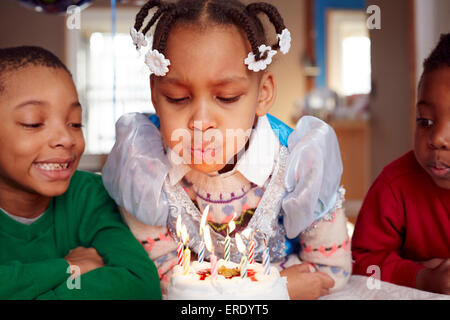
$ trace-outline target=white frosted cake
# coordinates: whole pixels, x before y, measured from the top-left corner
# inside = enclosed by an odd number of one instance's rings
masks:
[[[178,265],[174,267],[173,274],[171,278],[167,293],[167,300],[289,300],[286,277],[281,277],[279,271],[275,268],[271,266],[269,275],[264,275],[264,268],[262,264],[256,263],[248,265],[247,277],[243,279],[240,275],[238,264],[229,261],[219,260],[218,265],[219,273],[214,281],[210,275],[210,262],[199,263],[195,261],[191,263],[189,270],[187,274],[183,274],[183,268]]]

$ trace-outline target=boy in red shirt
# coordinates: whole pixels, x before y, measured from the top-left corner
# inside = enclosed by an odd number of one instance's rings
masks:
[[[418,87],[417,119],[414,149],[385,167],[372,186],[367,194],[357,220],[352,241],[352,249],[354,261],[353,273],[371,276],[374,266],[379,267],[381,274],[381,280],[432,292],[450,294],[450,72],[450,34],[446,34],[441,37],[438,45],[424,62],[424,70]]]

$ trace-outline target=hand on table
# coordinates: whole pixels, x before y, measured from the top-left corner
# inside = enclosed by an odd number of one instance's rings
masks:
[[[68,262],[70,266],[76,266],[79,268],[80,272],[78,276],[93,270],[97,268],[103,267],[105,265],[101,256],[100,256],[95,248],[76,247],[78,248],[70,250],[68,254],[64,259]]]
[[[434,269],[435,268],[441,264],[445,259],[438,258],[434,258],[429,260],[419,262],[419,264],[420,264],[428,268]]]
[[[422,290],[438,293],[450,295],[450,259],[433,259],[422,264],[426,266],[418,272],[416,280],[416,288]]]
[[[308,263],[304,263],[291,266],[281,272],[281,276],[287,276],[287,286],[289,294],[291,300],[314,300],[329,293],[329,289],[334,286],[334,280],[328,275],[324,273],[316,271],[311,273],[311,270],[312,265]]]

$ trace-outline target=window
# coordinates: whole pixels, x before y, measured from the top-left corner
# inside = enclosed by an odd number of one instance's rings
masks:
[[[342,59],[341,84],[342,95],[364,94],[369,93],[371,89],[371,85],[370,81],[371,77],[370,60],[370,41],[368,37],[360,36],[351,36],[343,39],[342,44]]]
[[[69,67],[73,72],[84,114],[86,149],[85,154],[102,154],[109,153],[115,141],[115,123],[124,113],[135,112],[153,113],[154,109],[151,102],[149,79],[149,71],[143,61],[144,52],[138,53],[133,45],[129,35],[130,21],[134,21],[136,10],[118,10],[117,15],[117,31],[114,38],[111,33],[111,9],[88,9],[82,11],[81,30],[68,30],[67,41]]]
[[[370,41],[366,24],[366,12],[357,10],[348,10],[330,9],[327,13],[327,63],[328,67],[327,78],[327,85],[341,95],[349,96],[356,94],[366,94],[370,92],[371,86]]]

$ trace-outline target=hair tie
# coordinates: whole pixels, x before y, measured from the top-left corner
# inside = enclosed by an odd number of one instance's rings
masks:
[[[249,70],[256,72],[266,69],[267,65],[271,64],[272,60],[272,58],[277,52],[270,47],[263,44],[258,48],[258,49],[260,53],[260,57],[267,53],[267,55],[265,59],[256,60],[256,58],[252,51],[250,52],[244,62],[248,67]]]
[[[138,32],[133,26],[131,29],[130,27],[130,35],[133,41],[133,43],[138,51],[142,48],[140,47],[144,47],[148,45],[148,42],[145,36],[142,32]]]
[[[279,40],[279,44],[280,50],[283,54],[287,54],[289,52],[291,45],[291,36],[290,32],[287,28],[283,29],[283,30],[281,34],[277,34],[277,36]]]
[[[250,52],[244,62],[248,67],[249,70],[256,72],[266,69],[268,65],[272,63],[272,58],[278,51],[274,50],[269,46],[262,44],[258,49],[260,53],[259,57],[263,57],[266,53],[266,57],[263,59],[257,60],[253,52]],[[280,50],[283,54],[287,54],[289,52],[291,45],[291,35],[288,29],[284,28],[281,34],[277,34],[279,41],[279,46]]]
[[[157,50],[153,50],[149,49],[145,56],[145,63],[148,67],[151,73],[160,76],[165,76],[169,70],[167,69],[170,64],[170,60],[166,59],[164,55]],[[148,40],[142,32],[137,32],[135,28],[132,27],[130,30],[130,34],[133,41],[133,43],[138,51],[143,47],[145,47],[149,44]]]
[[[168,72],[169,71],[168,67],[170,64],[170,60],[165,58],[165,56],[157,50],[156,49],[152,50],[151,49],[146,53],[145,58],[145,64],[148,66],[151,73],[156,75],[157,76],[165,76]]]

